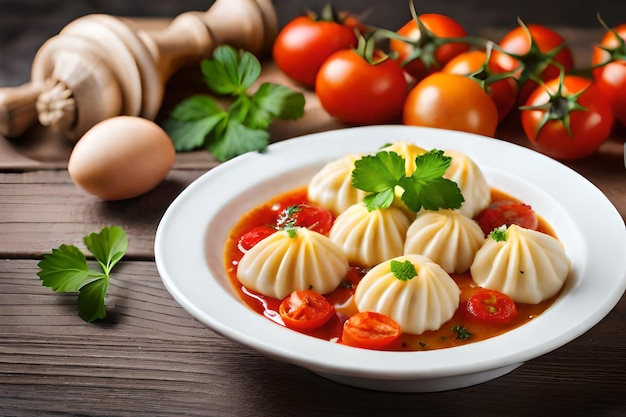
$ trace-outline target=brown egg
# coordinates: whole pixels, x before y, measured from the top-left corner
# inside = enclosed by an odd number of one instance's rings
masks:
[[[69,159],[68,170],[73,181],[79,188],[104,200],[118,200],[136,197],[153,189],[165,178],[173,164],[176,154],[172,141],[163,129],[153,122],[139,117],[129,116],[117,116],[100,122],[87,131],[76,144]]]

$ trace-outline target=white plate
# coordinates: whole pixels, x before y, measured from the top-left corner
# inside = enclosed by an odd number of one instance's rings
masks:
[[[299,365],[330,379],[355,386],[388,391],[438,391],[468,386],[492,379],[511,371],[524,362],[551,351],[575,339],[599,322],[618,302],[626,287],[626,231],[623,219],[602,192],[577,173],[556,161],[526,148],[495,139],[454,131],[402,126],[374,126],[337,130],[308,135],[271,145],[266,153],[250,153],[236,158],[209,171],[185,189],[166,211],[157,229],[155,241],[156,265],[166,287],[178,303],[195,318],[216,332],[273,358]],[[373,152],[385,144],[398,141],[413,142],[424,148],[450,149],[465,153],[481,167],[491,186],[501,189],[527,202],[552,225],[572,262],[572,268],[562,294],[554,304],[537,319],[506,334],[484,341],[453,348],[423,352],[382,352],[353,348],[309,337],[279,326],[247,308],[233,290],[224,271],[223,255],[226,236],[241,215],[278,193],[304,185],[324,164],[350,153]]]

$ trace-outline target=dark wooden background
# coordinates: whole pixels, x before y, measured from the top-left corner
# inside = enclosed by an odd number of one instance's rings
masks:
[[[35,53],[44,41],[55,34],[66,24],[80,16],[92,13],[104,13],[124,16],[171,17],[188,10],[207,10],[214,1],[207,0],[0,0],[0,87],[17,85],[28,81],[31,61]],[[555,27],[601,28],[596,16],[598,12],[610,26],[626,19],[626,0],[573,1],[531,0],[509,2],[500,0],[413,0],[418,13],[441,13],[449,15],[461,23],[468,32],[476,34],[485,28],[509,29],[517,25],[517,16],[528,23],[539,23]],[[362,17],[370,24],[396,30],[410,18],[409,0],[334,0],[333,4],[338,9],[348,10]],[[326,4],[329,0],[274,0],[280,25],[307,9],[316,9]]]
[[[507,375],[484,384],[450,392],[417,394],[373,392],[333,383],[296,366],[275,361],[221,337],[190,317],[172,298],[161,281],[153,260],[154,232],[163,212],[184,187],[218,163],[204,151],[178,155],[174,169],[157,189],[136,199],[104,203],[77,190],[66,171],[70,145],[50,139],[49,144],[33,148],[30,133],[12,142],[0,137],[0,416],[252,416],[357,416],[420,415],[439,417],[523,417],[534,416],[626,417],[626,296],[600,324],[562,348],[531,361]],[[213,1],[187,0],[0,0],[0,87],[18,85],[28,81],[31,61],[39,46],[73,19],[89,13],[171,18],[187,10],[207,10]],[[626,21],[626,0],[558,2],[547,0],[509,2],[490,0],[414,0],[419,13],[443,12],[460,21],[470,33],[500,33],[516,26],[516,18],[564,29],[581,67],[589,65],[590,46],[602,32],[595,16],[598,11],[610,25]],[[108,224],[119,224],[127,230],[131,243],[127,257],[115,269],[107,299],[107,320],[87,325],[76,316],[75,294],[59,295],[42,286],[36,274],[39,257],[63,243],[80,244],[82,237]],[[626,219],[626,184],[622,150],[626,131],[622,128],[590,159],[567,164],[601,188]],[[363,16],[368,23],[395,29],[409,19],[408,0],[335,0],[335,5]],[[307,94],[311,105],[302,121],[277,126],[271,133],[276,140],[304,133],[342,127],[324,114],[312,93]],[[280,23],[324,1],[275,0]],[[498,137],[515,143],[528,144],[513,119],[499,129]]]

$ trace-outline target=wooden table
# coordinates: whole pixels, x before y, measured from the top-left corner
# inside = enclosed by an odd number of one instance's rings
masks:
[[[626,416],[626,300],[625,296],[606,318],[587,333],[551,353],[531,361],[503,377],[481,385],[448,392],[421,394],[399,394],[367,391],[330,382],[304,369],[269,359],[248,348],[222,338],[190,317],[165,290],[155,267],[153,249],[155,229],[166,208],[187,185],[218,163],[207,152],[180,153],[168,177],[156,190],[133,200],[105,203],[76,189],[65,168],[72,145],[47,131],[35,128],[20,138],[10,141],[0,137],[0,415],[104,415],[108,416],[169,415],[236,416],[392,415],[471,416]],[[64,243],[81,246],[83,236],[111,223],[122,226],[131,238],[127,255],[115,269],[106,302],[108,317],[103,321],[87,325],[76,315],[75,294],[59,295],[40,285],[37,264],[42,255]],[[626,219],[626,180],[623,157],[623,145],[626,133],[621,129],[596,154],[583,161],[567,163],[602,190]],[[309,91],[306,116],[300,121],[273,125],[272,140],[280,140],[295,135],[343,127],[324,113]],[[169,87],[161,116],[182,97],[199,85],[178,75]],[[497,135],[505,140],[526,145],[516,120],[505,121]],[[586,49],[599,35],[572,30],[569,36]],[[270,63],[266,67],[264,78],[285,81]]]

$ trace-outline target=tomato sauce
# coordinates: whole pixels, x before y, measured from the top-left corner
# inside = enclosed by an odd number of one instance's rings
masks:
[[[386,350],[403,351],[415,351],[447,348],[475,342],[499,335],[527,323],[545,311],[559,295],[537,304],[516,303],[518,316],[506,325],[496,325],[482,322],[474,318],[466,311],[465,304],[477,287],[469,272],[462,274],[450,274],[461,290],[459,307],[452,318],[435,331],[427,331],[419,335],[402,334],[398,341],[385,348]],[[278,311],[281,300],[274,299],[254,292],[241,285],[237,278],[237,266],[243,254],[238,247],[238,241],[243,234],[254,227],[274,223],[282,209],[291,205],[308,203],[306,186],[277,196],[243,216],[230,233],[225,246],[225,266],[229,280],[241,299],[248,307],[280,325],[284,325]],[[336,307],[337,315],[320,328],[309,330],[297,330],[302,333],[326,340],[337,341],[341,338],[343,324],[346,319],[357,312],[352,296],[358,283],[367,271],[355,266],[350,268],[342,284],[336,290],[324,296]],[[491,190],[491,202],[505,200],[520,201],[499,190]],[[555,236],[553,229],[539,216],[539,231]]]

